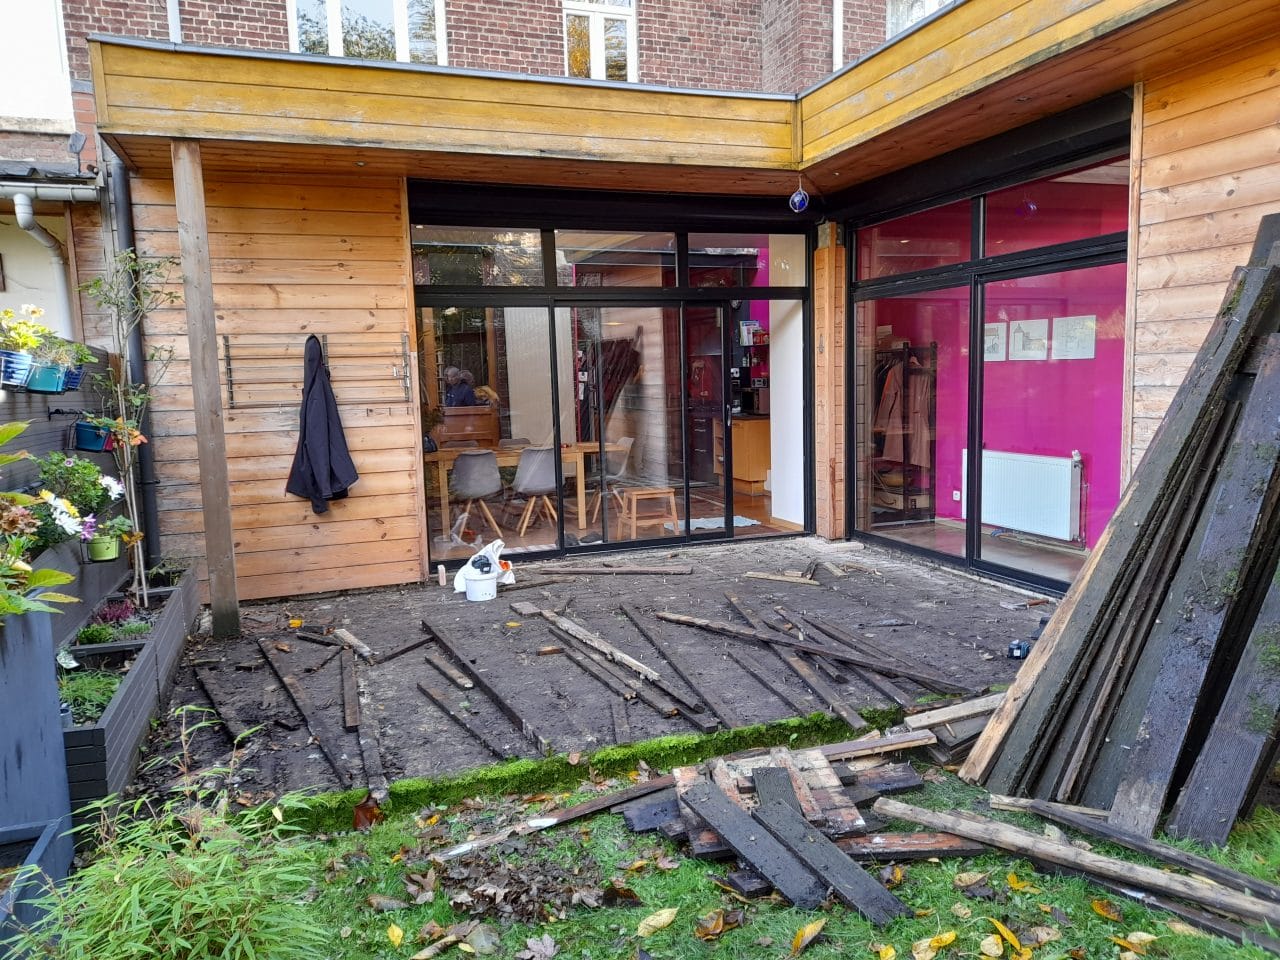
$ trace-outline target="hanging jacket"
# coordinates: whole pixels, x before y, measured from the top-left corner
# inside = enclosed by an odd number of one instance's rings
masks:
[[[327,513],[329,500],[345,498],[351,485],[357,481],[358,475],[348,449],[319,339],[313,335],[308,337],[305,348],[304,375],[298,446],[286,486],[286,493],[310,499],[315,514]]]

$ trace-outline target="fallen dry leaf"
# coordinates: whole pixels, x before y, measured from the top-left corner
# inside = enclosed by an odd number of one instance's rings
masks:
[[[696,938],[708,942],[716,941],[727,931],[741,927],[745,919],[745,913],[741,910],[732,910],[727,912],[722,909],[718,909],[697,920],[694,931]]]
[[[651,860],[642,858],[634,861],[628,864],[621,868],[627,872],[637,872],[642,870],[651,864]]]
[[[647,937],[671,924],[674,920],[678,912],[678,908],[664,908],[644,918],[637,927],[637,935],[641,937]]]
[[[1024,931],[1022,939],[1023,946],[1029,948],[1035,948],[1047,943],[1061,940],[1061,932],[1056,928],[1045,925],[1038,925]]]
[[[1018,938],[1000,921],[992,917],[987,917],[988,921],[995,927],[997,931],[1011,946],[1016,952],[1021,952],[1023,948]]]
[[[1151,933],[1143,931],[1133,931],[1128,933],[1125,939],[1134,944],[1145,946],[1159,938]]]
[[[878,960],[896,960],[896,949],[893,945],[877,943],[874,942],[869,945],[871,950],[876,954]]]
[[[365,899],[368,905],[377,912],[390,912],[408,909],[410,904],[405,901],[379,894],[371,894]]]
[[[386,930],[387,937],[393,948],[398,949],[402,944],[404,937],[404,930],[392,922]]]
[[[998,934],[991,934],[984,938],[979,945],[979,951],[981,955],[985,957],[998,958],[1003,956],[1004,950],[1003,942],[1001,938]]]
[[[627,887],[614,882],[605,887],[603,894],[603,906],[608,907],[638,907],[643,905],[642,901],[634,891]]]
[[[767,948],[772,946],[774,942],[772,937],[762,936],[755,941],[758,946]]]
[[[937,949],[932,946],[930,942],[931,938],[923,938],[912,943],[912,956],[913,960],[933,960],[937,955]]]
[[[795,957],[805,950],[821,933],[826,922],[826,918],[819,918],[796,931],[791,944],[790,956]]]
[[[1107,919],[1118,922],[1123,919],[1123,913],[1115,904],[1108,900],[1096,899],[1091,902],[1092,909],[1099,915]]]
[[[972,915],[972,910],[961,902],[957,902],[950,907],[950,912],[957,917],[961,919],[969,919]]]
[[[879,876],[880,880],[886,888],[891,890],[901,885],[906,879],[906,869],[900,865],[896,864],[891,864],[881,869]]]
[[[1180,935],[1198,937],[1204,937],[1208,935],[1203,931],[1182,921],[1176,920],[1165,921],[1165,925],[1173,932]]]
[[[415,905],[432,903],[434,899],[437,880],[434,868],[430,868],[426,874],[416,873],[407,873],[404,879],[406,890]]]
[[[1028,881],[1023,881],[1017,877],[1016,873],[1010,872],[1007,876],[1007,882],[1010,888],[1017,892],[1024,892],[1034,894],[1040,893],[1041,890]]]
[[[654,862],[655,867],[660,871],[664,872],[674,870],[679,867],[679,862],[671,857],[666,855],[660,855]]]
[[[581,762],[582,756],[581,752],[571,752],[567,758],[569,765],[576,766]]]
[[[1067,955],[1074,960],[1087,960],[1087,953],[1084,947],[1076,947],[1067,951]]]
[[[491,925],[480,923],[467,936],[464,942],[458,945],[460,949],[472,948],[468,952],[473,952],[478,955],[490,955],[497,952],[500,939],[498,932]]]
[[[1146,948],[1140,944],[1134,943],[1125,938],[1114,936],[1109,936],[1109,939],[1118,945],[1124,950],[1139,955],[1146,955]]]
[[[288,622],[288,626],[293,629],[296,629],[302,627],[304,622],[301,618],[291,618]]]
[[[552,937],[546,933],[539,937],[526,939],[526,949],[516,954],[516,960],[552,960],[559,952],[558,946]]]
[[[353,809],[353,829],[357,831],[366,832],[374,825],[384,820],[386,816],[373,796],[372,791],[368,791],[365,798]]]
[[[936,911],[932,908],[928,908],[924,909],[916,909],[913,915],[917,918],[925,918],[933,915]]]

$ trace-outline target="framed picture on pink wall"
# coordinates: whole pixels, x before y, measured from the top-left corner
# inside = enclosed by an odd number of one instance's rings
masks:
[[[1007,344],[1008,324],[1004,322],[990,322],[984,324],[983,357],[985,362],[1004,362],[1007,358]]]
[[[1009,327],[1008,360],[1047,360],[1048,353],[1049,319],[1038,319],[1011,321]]]
[[[1053,321],[1052,354],[1054,359],[1091,359],[1095,357],[1097,317],[1093,315],[1081,316],[1059,317]]]

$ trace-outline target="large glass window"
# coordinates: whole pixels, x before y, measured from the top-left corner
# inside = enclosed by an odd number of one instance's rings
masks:
[[[634,83],[638,77],[637,65],[636,24],[634,0],[564,0],[564,15],[567,76]]]
[[[1067,582],[1077,573],[1115,508],[1120,494],[1124,368],[1125,249],[1118,237],[1128,221],[1128,160],[1117,159],[1034,181],[857,230],[858,281],[854,284],[854,389],[853,528],[974,563],[992,564],[1045,580]],[[970,247],[976,237],[985,256]],[[1040,261],[1029,267],[1028,251]]]
[[[705,287],[799,286],[805,284],[807,276],[804,237],[795,235],[776,235],[695,233],[689,235],[690,286]]]
[[[562,286],[583,287],[671,287],[676,285],[675,266],[675,235],[668,233],[637,233],[601,231],[558,230],[555,234],[557,269],[557,283]]]
[[[445,65],[448,61],[444,30],[444,0],[291,0],[289,8],[291,47],[299,52],[357,59],[382,60]]]
[[[414,285],[495,286],[541,286],[544,282],[540,232],[531,230],[413,225],[411,232]]]

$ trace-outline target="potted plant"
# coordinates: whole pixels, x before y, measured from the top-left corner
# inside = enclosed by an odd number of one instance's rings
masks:
[[[96,452],[111,451],[114,443],[114,421],[107,418],[91,415],[85,415],[84,419],[75,422],[73,436],[75,449],[88,452]]]
[[[67,361],[68,367],[66,373],[63,387],[64,391],[73,391],[79,388],[85,376],[85,365],[97,362],[95,355],[85,344],[74,341],[63,341],[68,345],[70,357]]]
[[[11,307],[0,310],[0,386],[25,386],[32,367],[34,353],[46,339],[54,337],[53,331],[37,321],[44,315],[43,309],[31,304],[23,304],[16,313]]]
[[[103,520],[98,520],[93,528],[93,532],[86,542],[86,550],[89,560],[95,562],[114,560],[119,557],[122,538],[127,541],[134,535],[132,521],[125,515],[117,515]]]
[[[33,508],[39,522],[37,537],[39,545],[50,546],[78,536],[86,540],[94,534],[97,524],[95,514],[123,495],[123,489],[119,481],[103,475],[98,465],[92,461],[59,451],[54,451],[41,458],[33,458],[38,467],[40,490]]]

